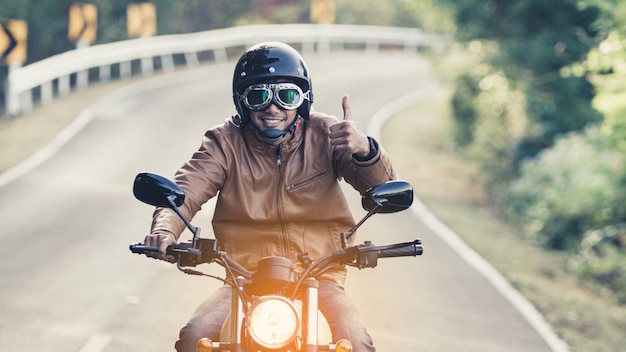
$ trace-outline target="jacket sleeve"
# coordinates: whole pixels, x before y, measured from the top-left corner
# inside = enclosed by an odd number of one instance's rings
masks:
[[[219,129],[212,129],[205,133],[201,146],[193,155],[175,174],[174,180],[185,192],[185,203],[180,207],[180,211],[187,219],[191,220],[197,212],[201,210],[203,204],[216,195],[224,183],[227,159],[224,150],[225,141]],[[173,210],[166,208],[157,208],[154,213],[151,229],[151,233],[160,232],[170,232],[178,239],[185,228],[184,223]]]
[[[339,167],[341,176],[354,188],[362,194],[370,188],[391,180],[396,179],[396,174],[390,159],[385,150],[381,147],[377,141],[370,137],[370,141],[374,143],[377,149],[376,153],[371,159],[363,161],[356,158],[355,156],[345,153],[339,157],[340,162]]]

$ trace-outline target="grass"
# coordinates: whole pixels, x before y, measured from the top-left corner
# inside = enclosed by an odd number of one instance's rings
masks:
[[[456,153],[451,142],[449,99],[449,92],[442,88],[434,97],[416,105],[393,117],[384,128],[382,136],[383,143],[390,154],[401,176],[413,184],[416,194],[435,214],[496,268],[525,296],[542,312],[557,334],[568,343],[572,351],[621,351],[626,344],[626,307],[618,305],[613,297],[596,288],[583,285],[568,268],[568,258],[562,254],[545,250],[523,238],[520,229],[509,224],[499,216],[497,207],[486,197],[476,166]]]

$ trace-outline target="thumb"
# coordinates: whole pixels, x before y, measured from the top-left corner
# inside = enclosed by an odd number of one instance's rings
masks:
[[[349,95],[347,94],[343,96],[342,102],[342,106],[344,114],[344,120],[352,120],[352,116],[349,103]]]

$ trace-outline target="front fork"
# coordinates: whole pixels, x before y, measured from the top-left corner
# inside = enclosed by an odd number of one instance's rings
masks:
[[[245,303],[242,296],[239,292],[242,292],[245,280],[244,278],[240,277],[237,280],[238,289],[233,286],[232,293],[231,320],[231,342],[230,340],[231,347],[230,352],[244,352],[243,347],[243,331],[245,315],[244,308]]]
[[[334,344],[327,345],[325,344],[318,344],[319,340],[318,335],[319,334],[318,327],[319,281],[313,278],[309,278],[303,282],[304,291],[303,304],[303,340],[304,344],[301,350],[303,352],[323,352],[327,351],[334,352],[334,351],[351,352],[352,348],[350,341],[343,339]]]
[[[304,345],[302,351],[305,352],[318,352],[318,299],[319,281],[312,278],[303,281],[304,292],[303,303],[303,315],[302,319],[303,327],[303,341]]]

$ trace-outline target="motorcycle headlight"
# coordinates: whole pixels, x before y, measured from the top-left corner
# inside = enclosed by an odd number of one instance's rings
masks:
[[[287,346],[296,336],[298,332],[300,323],[297,311],[295,307],[290,301],[283,297],[279,296],[265,296],[258,299],[251,305],[246,318],[248,332],[253,340],[261,346],[266,348],[273,349],[281,348]]]

